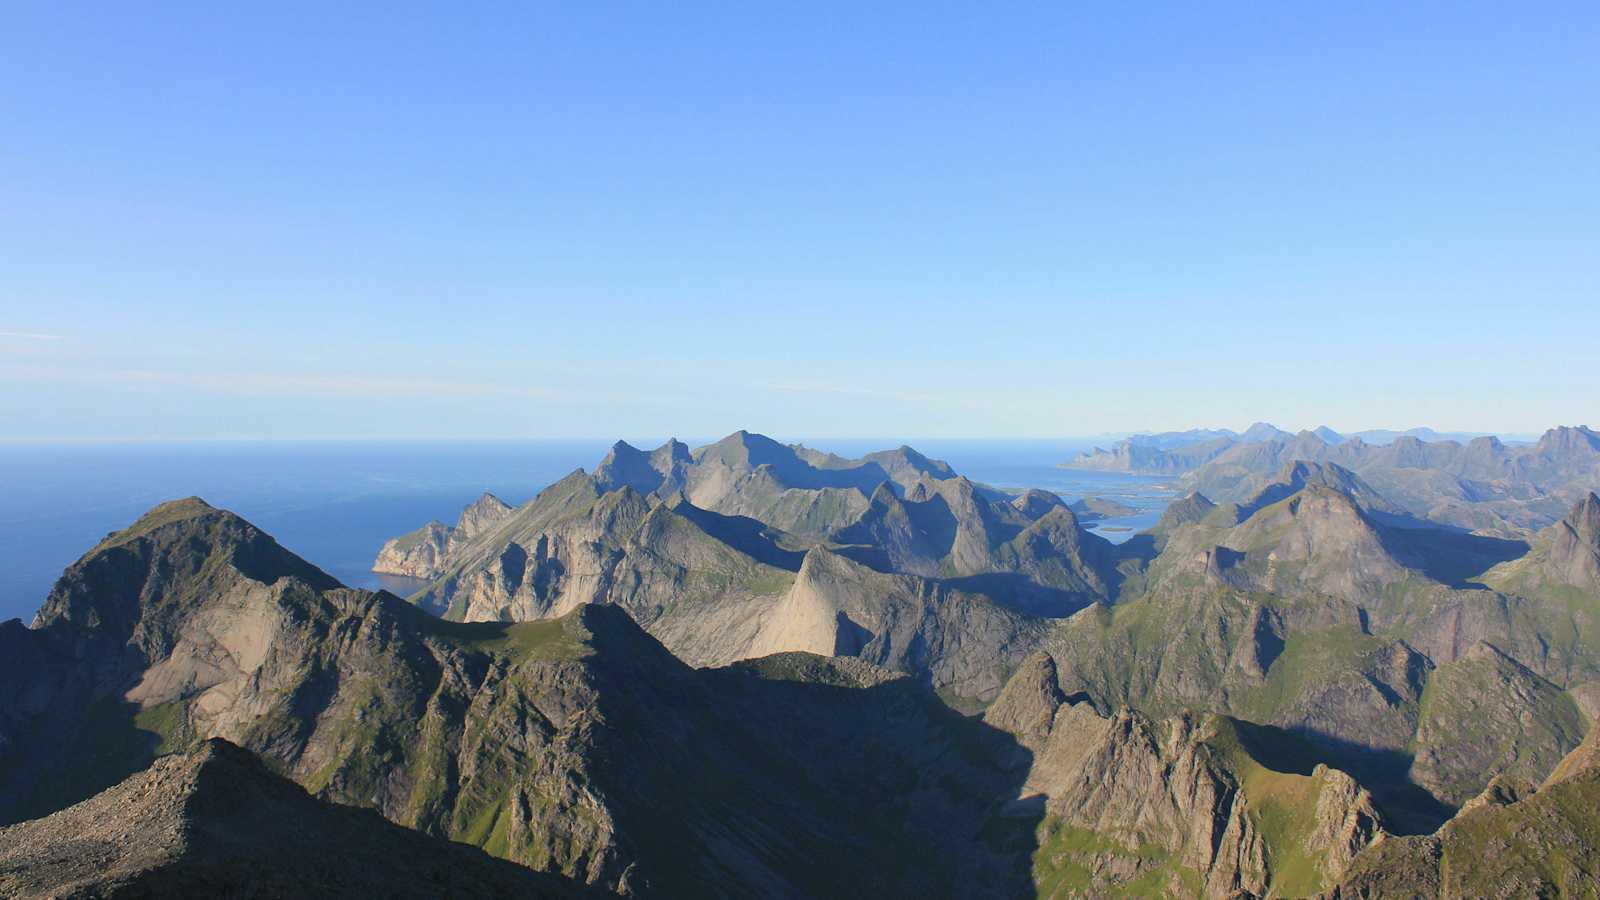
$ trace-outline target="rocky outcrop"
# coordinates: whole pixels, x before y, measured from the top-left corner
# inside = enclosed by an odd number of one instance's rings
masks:
[[[1039,651],[1028,656],[1015,671],[993,703],[988,706],[983,715],[984,721],[994,727],[1013,735],[1023,747],[1038,752],[1051,733],[1057,710],[1068,700],[1060,688],[1054,660],[1046,653]]]
[[[464,508],[455,526],[449,526],[437,521],[430,522],[419,529],[386,542],[373,564],[372,571],[420,579],[434,578],[448,568],[457,552],[471,541],[498,526],[512,512],[513,508],[486,491],[478,500]]]
[[[269,771],[254,755],[222,739],[211,739],[185,755],[169,755],[96,796],[44,818],[0,830],[0,893],[13,898],[123,898],[169,896],[245,896],[267,898],[323,898],[377,896],[423,900],[444,896],[601,897],[566,878],[543,874],[488,856],[480,850],[393,825],[371,812],[315,800],[301,787]]]
[[[1486,781],[1500,775],[1536,782],[1580,742],[1585,731],[1584,718],[1576,703],[1560,689],[1486,642],[1479,642],[1460,658],[1441,667],[1430,677],[1414,740],[1415,758],[1411,768],[1411,779],[1454,807],[1481,791]]]
[[[1033,657],[1019,670],[985,720],[1014,734],[1035,753],[1022,796],[1042,799],[1046,817],[1039,829],[1034,871],[1040,895],[1106,895],[1138,890],[1217,897],[1305,894],[1335,882],[1355,855],[1380,838],[1380,820],[1369,794],[1345,773],[1320,765],[1281,769],[1260,754],[1272,742],[1292,741],[1288,736],[1214,715],[1182,714],[1157,722],[1126,709],[1104,718],[1086,704],[1067,703],[1054,683],[1054,670],[1044,657]]]
[[[1431,835],[1387,839],[1357,855],[1339,882],[1325,896],[1339,900],[1398,897],[1481,898],[1543,897],[1588,897],[1595,893],[1595,874],[1600,868],[1600,769],[1595,768],[1594,733],[1534,792],[1527,783],[1498,778],[1484,795],[1467,804],[1456,816]]]
[[[1592,492],[1584,497],[1563,520],[1552,527],[1549,536],[1549,564],[1551,577],[1559,582],[1600,595],[1600,498]]]
[[[842,555],[819,547],[808,552],[792,587],[772,609],[745,654],[753,657],[794,649],[827,655],[854,656],[897,671],[925,672],[932,683],[961,697],[992,698],[1022,658],[1042,641],[1048,626],[1042,621],[1008,609],[983,596],[962,591],[917,576],[881,573]]]

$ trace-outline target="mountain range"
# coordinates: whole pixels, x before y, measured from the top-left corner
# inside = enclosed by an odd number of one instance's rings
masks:
[[[262,879],[264,895],[475,893],[658,896],[1391,896],[1580,895],[1599,864],[1600,498],[1586,491],[1548,524],[1517,538],[1474,532],[1421,514],[1383,479],[1331,459],[1284,459],[1246,495],[1186,494],[1151,530],[1115,547],[1087,532],[1061,498],[1043,491],[1000,492],[906,448],[849,460],[741,432],[707,447],[615,448],[592,473],[574,472],[515,509],[490,497],[386,545],[378,564],[428,581],[411,599],[345,587],[238,516],[193,498],[160,505],[68,567],[31,624],[0,624],[0,868],[0,888],[20,896],[140,896]],[[1580,428],[1515,457],[1521,478],[1567,489],[1587,433]],[[389,871],[362,861],[404,855]]]
[[[925,677],[937,689],[980,701],[992,698],[1008,673],[1042,638],[1051,621],[1110,598],[1119,581],[1120,550],[1082,527],[1076,513],[1056,495],[1045,491],[1003,492],[968,480],[907,446],[850,460],[742,432],[693,451],[673,440],[648,453],[619,442],[593,471],[575,471],[515,510],[488,495],[466,508],[455,526],[433,523],[386,543],[373,568],[429,580],[415,602],[452,621],[532,621],[561,615],[587,602],[618,604],[674,653],[694,665],[716,665],[787,650],[849,655]]]
[[[1368,439],[1366,433],[1344,436],[1325,428],[1292,434],[1259,424],[1242,435],[1189,432],[1130,438],[1107,450],[1095,449],[1067,463],[1067,467],[1178,477],[1180,486],[1215,500],[1241,501],[1259,492],[1289,462],[1302,461],[1337,464],[1356,473],[1405,510],[1418,517],[1467,530],[1507,537],[1526,537],[1558,520],[1584,493],[1600,489],[1600,434],[1584,426],[1553,427],[1532,444],[1508,444],[1493,436],[1448,436],[1421,429]]]

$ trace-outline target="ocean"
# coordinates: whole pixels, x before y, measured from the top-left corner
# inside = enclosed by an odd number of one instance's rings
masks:
[[[61,571],[108,533],[125,527],[158,502],[193,495],[238,513],[347,585],[408,593],[413,583],[371,573],[368,567],[385,540],[436,519],[453,524],[462,507],[487,490],[515,505],[531,499],[540,489],[577,468],[592,469],[608,451],[610,440],[574,441],[347,443],[241,443],[0,445],[0,621],[17,617],[29,622]],[[1003,488],[1035,487],[1057,492],[1070,502],[1088,494],[1111,498],[1137,509],[1137,515],[1093,523],[1090,527],[1116,542],[1152,525],[1173,496],[1170,479],[1059,469],[1057,465],[1086,447],[1085,442],[913,441],[919,451],[945,460],[969,478]],[[847,456],[899,445],[902,440],[805,442]],[[637,441],[636,446],[653,447],[661,441]]]

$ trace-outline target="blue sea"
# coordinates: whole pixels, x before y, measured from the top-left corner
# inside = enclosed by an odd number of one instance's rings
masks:
[[[459,443],[223,443],[47,445],[0,445],[0,620],[17,617],[29,621],[63,569],[110,532],[125,527],[158,502],[194,495],[241,515],[347,585],[409,592],[411,583],[370,573],[369,566],[385,540],[434,519],[453,523],[461,508],[487,489],[513,505],[529,500],[542,488],[577,468],[591,469],[607,453],[611,440]],[[945,460],[972,479],[1005,488],[1035,487],[1057,492],[1070,502],[1088,494],[1113,498],[1141,510],[1137,515],[1092,524],[1106,538],[1118,542],[1153,524],[1173,495],[1169,479],[1062,470],[1056,466],[1086,447],[1080,442],[916,441],[919,451]],[[891,441],[806,441],[808,445],[850,456],[904,443]],[[655,447],[660,441],[635,441],[638,446]]]

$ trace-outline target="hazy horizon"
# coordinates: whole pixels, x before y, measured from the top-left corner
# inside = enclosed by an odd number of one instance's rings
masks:
[[[1202,430],[1230,430],[1240,434],[1259,421],[1293,434],[1314,430],[1327,424],[1293,427],[1257,419],[1245,425],[1202,425],[1054,435],[921,435],[879,436],[852,434],[803,435],[766,432],[751,428],[737,428],[710,435],[671,434],[660,438],[621,434],[524,435],[471,435],[428,437],[397,435],[261,437],[257,436],[168,436],[145,438],[84,437],[34,437],[0,436],[0,446],[205,444],[440,444],[589,443],[622,441],[647,450],[674,439],[694,447],[713,443],[739,431],[757,433],[784,443],[820,444],[830,442],[854,448],[866,446],[885,448],[920,442],[1022,445],[1080,446],[1097,441],[1115,441],[1136,436]],[[1558,422],[1536,431],[1514,431],[1477,428],[1449,429],[1423,425],[1344,428],[1326,426],[1345,436],[1369,432],[1402,432],[1427,428],[1441,435],[1485,435],[1513,441],[1535,441],[1546,431],[1560,427],[1591,427],[1588,422]]]

